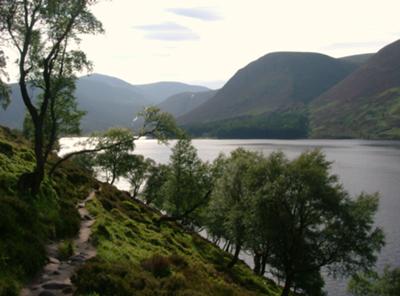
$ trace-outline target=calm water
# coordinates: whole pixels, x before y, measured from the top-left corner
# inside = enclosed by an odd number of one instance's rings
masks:
[[[307,149],[320,148],[326,155],[328,160],[333,161],[332,172],[338,175],[346,190],[353,195],[359,194],[363,191],[368,193],[379,192],[381,196],[380,207],[376,217],[376,224],[384,228],[386,236],[386,245],[380,255],[377,265],[380,270],[386,265],[400,266],[400,146],[400,142],[348,140],[194,140],[193,143],[198,150],[199,156],[204,160],[212,160],[222,152],[227,154],[238,147],[242,147],[267,154],[277,150],[282,150],[290,158],[294,158]],[[163,163],[168,162],[171,146],[175,143],[171,141],[170,146],[158,145],[156,140],[141,140],[137,142],[135,153],[142,154],[153,159],[158,162]],[[346,296],[346,281],[340,280],[327,279],[326,288],[329,296]],[[77,148],[72,145],[78,139],[63,139],[61,143],[64,148],[61,153]],[[118,185],[121,189],[128,189],[128,184],[121,179]]]

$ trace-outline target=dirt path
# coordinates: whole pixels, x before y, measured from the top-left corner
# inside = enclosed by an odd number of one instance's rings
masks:
[[[47,249],[48,263],[44,268],[40,275],[36,278],[26,287],[21,291],[20,296],[49,296],[72,295],[74,291],[74,287],[71,282],[71,278],[75,270],[87,260],[95,256],[96,254],[96,249],[89,243],[89,239],[91,232],[91,227],[95,221],[89,214],[89,213],[85,206],[88,201],[94,198],[96,192],[92,191],[84,201],[78,204],[78,210],[81,217],[81,223],[79,235],[73,242],[74,246],[74,255],[64,261],[60,261],[58,258],[58,242],[51,243],[45,248]]]

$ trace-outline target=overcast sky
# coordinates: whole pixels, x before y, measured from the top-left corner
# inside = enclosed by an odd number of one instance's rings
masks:
[[[207,85],[213,87],[219,86],[237,71],[253,60],[270,52],[279,51],[308,51],[325,53],[334,57],[378,51],[383,46],[400,38],[400,23],[399,18],[400,0],[219,0],[104,0],[93,7],[94,14],[102,21],[106,31],[105,35],[85,36],[81,46],[95,65],[94,71],[118,77],[135,84],[159,81],[177,81]]]

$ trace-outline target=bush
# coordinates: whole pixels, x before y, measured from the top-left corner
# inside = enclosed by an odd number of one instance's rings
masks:
[[[59,259],[64,260],[65,260],[70,257],[74,254],[74,246],[72,241],[71,240],[67,240],[62,242],[58,245],[58,251]]]
[[[170,261],[168,257],[161,256],[161,255],[156,254],[151,257],[147,259],[142,261],[141,264],[142,268],[150,272],[156,277],[160,277],[160,278],[169,276],[171,274],[170,265]]]

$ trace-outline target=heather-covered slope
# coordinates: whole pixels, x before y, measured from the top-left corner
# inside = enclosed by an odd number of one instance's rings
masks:
[[[400,84],[400,41],[396,41],[382,49],[357,70],[350,75],[345,79],[323,94],[311,104],[310,109],[312,133],[312,137],[321,138],[385,138],[396,139],[400,138],[400,94],[399,90]]]
[[[201,123],[247,115],[267,114],[276,111],[302,107],[351,73],[357,66],[351,63],[320,54],[314,53],[290,52],[277,52],[268,54],[253,62],[237,72],[215,96],[197,108],[179,118],[179,122],[186,125],[194,123]]]

